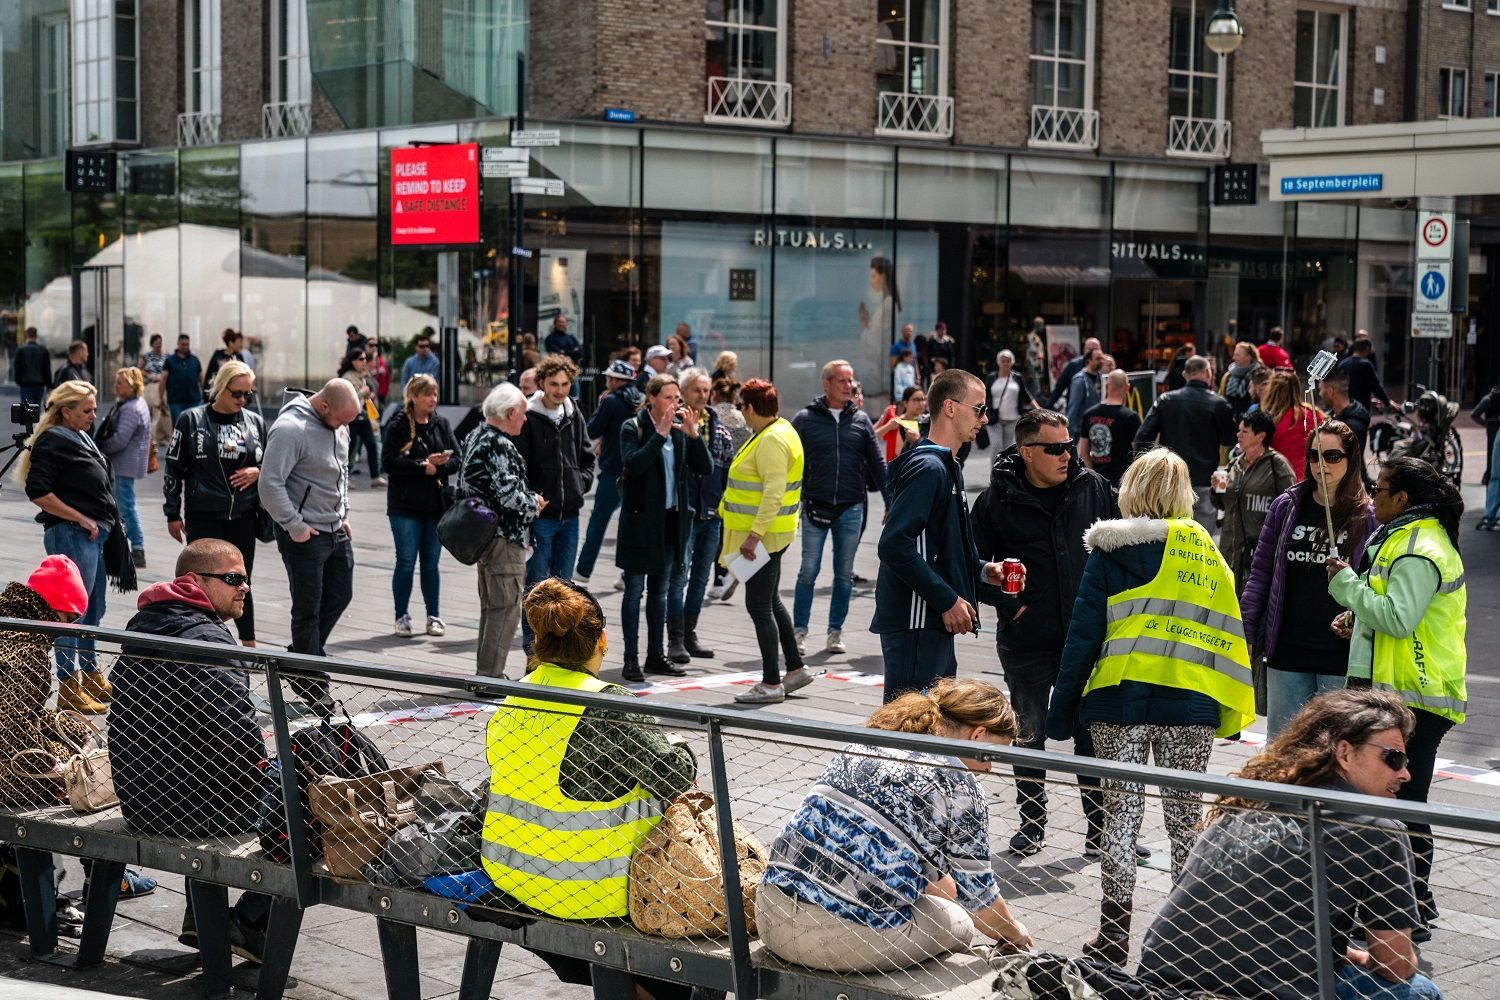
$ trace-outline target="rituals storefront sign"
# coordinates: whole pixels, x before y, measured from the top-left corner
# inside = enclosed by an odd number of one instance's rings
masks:
[[[866,251],[873,248],[873,243],[862,241],[842,231],[803,229],[779,229],[755,229],[750,243],[756,247],[788,247],[812,250],[826,250],[838,252]]]

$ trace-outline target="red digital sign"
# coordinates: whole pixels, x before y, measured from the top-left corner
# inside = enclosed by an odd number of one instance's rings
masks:
[[[391,149],[391,244],[412,246],[473,244],[479,242],[479,215],[478,144],[470,143]]]

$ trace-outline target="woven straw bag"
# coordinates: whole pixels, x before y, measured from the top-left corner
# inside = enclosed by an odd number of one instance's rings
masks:
[[[649,833],[631,860],[628,897],[630,916],[634,927],[644,933],[671,938],[727,934],[727,908],[713,797],[706,792],[688,791],[674,798],[664,811],[662,821]],[[756,890],[767,865],[768,851],[738,820],[733,825],[737,863],[749,931],[755,933],[754,903]]]

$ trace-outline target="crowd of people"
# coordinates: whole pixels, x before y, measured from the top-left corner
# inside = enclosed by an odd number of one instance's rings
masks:
[[[910,327],[890,351],[899,397],[873,421],[851,362],[835,358],[821,369],[822,393],[787,417],[771,380],[742,377],[731,351],[701,367],[689,327],[650,349],[624,351],[603,369],[604,391],[589,414],[579,392],[578,343],[561,320],[518,383],[500,382],[455,430],[439,411],[438,362],[424,333],[399,376],[399,404],[380,417],[391,383],[377,346],[351,327],[339,375],[314,390],[289,390],[269,427],[254,404],[256,371],[235,330],[203,368],[182,340],[169,356],[156,336],[140,364],[114,374],[115,404],[101,420],[84,349],[51,390],[17,474],[43,525],[46,552],[64,558],[79,582],[69,612],[86,625],[102,621],[107,583],[146,565],[136,483],[157,464],[153,409],[168,408],[172,431],[162,460],[167,531],[184,544],[173,582],[147,588],[132,626],[147,632],[257,641],[250,585],[258,542],[276,543],[291,591],[291,651],[320,656],[354,595],[348,488],[356,440],[369,452],[370,485],[383,486],[393,547],[393,634],[442,636],[439,523],[454,501],[476,500],[493,515],[493,534],[476,561],[481,612],[476,673],[503,677],[519,629],[530,683],[596,691],[606,623],[588,586],[607,577],[620,590],[625,682],[685,675],[693,660],[715,657],[698,632],[703,606],[743,588],[763,673],[736,701],[776,705],[817,679],[807,660],[819,580],[831,541],[831,579],[821,650],[845,653],[858,544],[870,525],[870,494],[883,495],[871,632],[880,637],[885,701],[870,726],[1032,747],[1070,740],[1076,754],[1204,772],[1215,735],[1232,736],[1266,714],[1269,761],[1320,759],[1318,768],[1253,765],[1292,782],[1425,801],[1441,739],[1465,717],[1465,590],[1458,544],[1459,492],[1434,467],[1410,458],[1364,468],[1368,341],[1324,380],[1319,405],[1305,398],[1278,342],[1238,344],[1220,381],[1209,358],[1185,353],[1179,379],[1140,419],[1124,372],[1091,340],[1045,396],[1002,350],[988,382],[955,366],[947,329],[936,330],[915,367]],[[1023,948],[1031,939],[1000,897],[988,864],[986,804],[970,776],[934,778],[925,757],[892,753],[872,769],[836,759],[779,839],[758,905],[768,948],[802,965],[853,970],[907,965],[984,936]],[[1101,923],[1083,954],[1113,966],[1127,961],[1145,794],[1138,783],[1081,781],[1086,856],[1102,861]],[[1415,868],[1348,967],[1411,981],[1411,938],[1425,939],[1435,914],[1430,831],[1413,827],[1410,839],[1376,831],[1383,860],[1359,877],[1395,881],[1406,850]],[[1162,799],[1176,888],[1168,906],[1212,925],[1203,897],[1230,875],[1212,837],[1256,820],[1247,803],[1220,802],[1203,830],[1197,795],[1167,790]],[[137,672],[104,677],[89,640],[59,639],[54,652],[59,709],[111,716],[125,742],[152,710]],[[1158,922],[1148,931],[1143,973],[1233,994],[1261,974],[1243,963],[1184,972],[1180,932]],[[582,798],[662,800],[692,780],[691,752],[667,742],[636,749],[654,764]],[[1016,768],[1016,856],[1044,848],[1049,806],[1044,771]],[[982,681],[959,677],[953,641],[990,617],[1008,697]],[[874,870],[848,831],[895,822],[887,841],[922,845]],[[970,510],[963,463],[989,437],[990,481]],[[140,790],[125,815],[138,825],[190,822]],[[518,769],[527,751],[491,723],[491,762]],[[485,860],[495,883],[520,898],[535,879],[509,879],[500,844]],[[326,676],[295,676],[297,697],[315,707],[330,705]],[[801,539],[790,613],[780,591],[783,555]],[[239,679],[200,682],[240,705]],[[239,911],[248,933],[265,920],[255,897]],[[552,777],[519,770],[512,795]],[[616,516],[612,573],[598,563]],[[426,627],[409,606],[418,578]]]

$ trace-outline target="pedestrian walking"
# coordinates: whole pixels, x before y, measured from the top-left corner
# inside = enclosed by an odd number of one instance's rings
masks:
[[[1302,401],[1299,382],[1291,371],[1272,372],[1263,390],[1260,407],[1277,425],[1270,443],[1272,447],[1286,458],[1299,482],[1305,478],[1307,472],[1304,454],[1307,437],[1312,430],[1324,421],[1325,415]]]
[[[997,370],[987,387],[990,408],[989,423],[993,430],[994,451],[997,456],[1015,443],[1015,423],[1023,413],[1037,406],[1022,377],[1014,370],[1015,354],[1009,350],[1002,350],[996,354]]]
[[[716,383],[721,379],[726,379],[732,382],[739,383],[738,358],[735,352],[726,350],[719,353],[715,360],[714,368],[711,374],[712,379]]]
[[[1212,367],[1207,357],[1195,356],[1185,363],[1183,371],[1187,383],[1183,388],[1163,394],[1147,414],[1135,440],[1138,452],[1160,444],[1178,454],[1186,463],[1196,499],[1191,516],[1211,534],[1216,528],[1216,517],[1210,497],[1212,474],[1219,465],[1220,449],[1232,445],[1235,439],[1235,424],[1229,403],[1212,390]]]
[[[953,453],[962,445],[971,442],[988,417],[985,387],[977,377],[958,369],[935,376],[929,389],[930,430],[927,438],[897,458],[891,469],[888,509],[878,548],[880,566],[871,631],[880,636],[884,667],[884,701],[889,702],[907,690],[925,690],[940,677],[954,677],[957,669],[953,636],[975,632],[980,624],[976,605],[979,581],[1000,583],[997,564],[985,564],[975,547],[962,470]]]
[[[1258,349],[1258,355],[1261,363],[1274,371],[1280,369],[1290,369],[1292,365],[1290,356],[1282,345],[1283,331],[1280,326],[1274,326],[1267,333],[1267,339]]]
[[[408,357],[402,367],[400,382],[403,388],[417,374],[429,375],[436,380],[440,379],[441,363],[435,352],[435,347],[429,329],[425,329],[414,339],[414,354]]]
[[[210,386],[206,405],[187,409],[179,418],[163,464],[164,509],[169,535],[178,542],[190,544],[202,538],[228,541],[239,551],[247,574],[254,572],[257,543],[263,536],[261,504],[258,486],[267,435],[262,415],[253,407],[256,374],[241,362],[230,361],[221,366]],[[240,644],[251,647],[257,645],[253,594],[246,592],[242,613],[234,621]]]
[[[173,424],[165,395],[164,371],[166,356],[163,352],[163,337],[159,334],[153,334],[149,339],[149,350],[140,357],[138,366],[141,370],[147,384],[147,400],[153,415],[152,428],[153,438],[160,446],[164,446],[170,441],[173,431]]]
[[[359,413],[349,425],[350,447],[349,465],[352,470],[357,460],[359,451],[362,446],[367,454],[371,488],[388,486],[388,480],[381,475],[381,460],[382,450],[377,444],[375,429],[379,424],[379,414],[374,402],[378,395],[378,383],[369,369],[368,355],[361,349],[346,354],[339,367],[338,375],[348,380],[355,390],[360,406]]]
[[[914,385],[907,388],[901,395],[899,404],[890,405],[874,428],[875,435],[883,442],[885,459],[888,465],[904,450],[916,444],[921,438],[920,423],[927,413],[927,394],[919,387]]]
[[[1401,786],[1397,798],[1426,803],[1440,743],[1452,727],[1464,723],[1467,709],[1466,670],[1466,592],[1463,563],[1458,548],[1458,529],[1464,506],[1459,489],[1430,464],[1413,458],[1397,458],[1383,465],[1374,490],[1374,516],[1381,526],[1364,549],[1368,570],[1362,573],[1337,556],[1328,559],[1329,594],[1348,611],[1335,621],[1341,632],[1351,639],[1348,669],[1350,678],[1368,679],[1375,689],[1393,692],[1411,709],[1416,722],[1404,747],[1412,780]],[[1430,883],[1434,851],[1429,824],[1408,823],[1415,858],[1414,881],[1420,922],[1413,940],[1428,940],[1438,909]]]
[[[347,379],[334,378],[313,394],[288,388],[282,410],[268,432],[261,473],[257,483],[259,498],[276,525],[275,537],[288,577],[291,605],[291,652],[326,656],[326,642],[352,598],[354,561],[348,520],[348,425],[359,412],[359,400]],[[327,675],[293,679],[294,690],[305,700],[327,708]]]
[[[1115,369],[1104,376],[1105,393],[1103,400],[1083,412],[1079,453],[1084,464],[1105,478],[1111,486],[1117,488],[1133,457],[1136,437],[1141,427],[1141,419],[1126,401],[1129,393],[1128,375],[1122,370]]]
[[[985,561],[1020,560],[1025,580],[1015,592],[989,585],[979,586],[979,598],[996,608],[996,646],[1011,701],[1020,721],[1020,747],[1044,749],[1048,700],[1059,673],[1064,643],[1088,556],[1082,539],[1093,523],[1120,516],[1109,482],[1079,463],[1065,417],[1049,410],[1030,410],[1016,422],[1017,444],[998,455],[988,487],[979,497],[973,510],[973,530],[978,556]],[[1008,844],[1012,852],[1026,857],[1043,847],[1049,810],[1044,771],[1016,766],[1016,792],[1020,826]],[[1083,809],[1087,825],[1085,855],[1098,855],[1103,806],[1094,780],[1080,778]],[[1080,756],[1095,756],[1089,732],[1081,727],[1074,733],[1074,752]]]
[[[1236,418],[1248,411],[1253,401],[1250,390],[1250,375],[1260,363],[1255,345],[1245,341],[1235,343],[1231,356],[1231,362],[1220,382],[1219,392],[1230,405],[1233,413]]]
[[[1350,346],[1349,355],[1340,362],[1335,370],[1346,375],[1349,381],[1349,396],[1373,413],[1376,409],[1376,399],[1387,409],[1395,407],[1379,378],[1372,342],[1366,336],[1357,338]]]
[[[367,349],[369,338],[362,334],[357,325],[351,323],[346,329],[346,343],[344,347],[345,356],[350,354],[362,352]]]
[[[552,325],[543,342],[544,352],[549,355],[560,355],[566,357],[576,365],[582,365],[582,346],[578,339],[569,332],[569,318],[565,315],[560,313],[554,317]]]
[[[186,335],[179,335],[176,350],[164,360],[163,371],[166,398],[170,416],[174,427],[178,418],[185,409],[202,404],[202,363],[191,353],[191,339]]]
[[[668,614],[668,658],[675,663],[686,663],[692,658],[713,658],[714,652],[699,641],[697,628],[705,595],[718,554],[722,524],[717,508],[727,485],[728,468],[734,454],[733,438],[709,404],[710,382],[708,372],[701,368],[691,367],[678,375],[684,424],[696,423],[700,440],[707,446],[712,467],[708,473],[700,473],[689,467],[687,477],[688,506],[694,511],[682,559],[676,563],[670,583]]]
[[[372,338],[366,344],[365,353],[368,364],[368,371],[376,379],[376,398],[382,413],[387,402],[391,384],[391,371],[379,341]]]
[[[57,388],[67,381],[81,381],[92,385],[94,381],[93,373],[88,365],[90,350],[88,343],[77,339],[69,345],[66,362],[53,373],[51,384],[52,388]]]
[[[231,328],[226,328],[221,337],[223,345],[213,351],[203,374],[203,387],[205,391],[210,387],[220,367],[229,360],[241,361],[254,369],[246,359],[248,353],[244,348],[245,339],[243,334]]]
[[[853,587],[854,560],[865,515],[867,484],[884,492],[886,481],[886,463],[869,417],[854,405],[855,376],[851,365],[843,359],[825,363],[822,373],[823,393],[795,415],[791,422],[801,440],[806,462],[819,473],[807,481],[802,492],[802,559],[794,593],[793,626],[799,653],[805,655],[815,587],[821,568],[826,543],[832,537],[833,577],[825,651],[842,655],[846,650],[842,635]]]
[[[595,479],[593,504],[584,540],[573,576],[577,582],[588,584],[611,521],[619,506],[618,480],[621,473],[620,429],[639,409],[644,397],[635,384],[635,369],[624,360],[614,360],[607,366],[604,373],[606,389],[587,425],[587,434],[596,444],[598,473]]]
[[[1089,355],[1082,369],[1075,375],[1069,388],[1066,411],[1068,430],[1075,439],[1084,436],[1083,414],[1101,401],[1099,378],[1104,366],[1105,354],[1096,350]]]
[[[425,633],[440,638],[447,630],[440,611],[440,561],[442,549],[437,534],[437,524],[445,510],[450,464],[459,447],[447,420],[436,412],[439,396],[438,383],[428,375],[416,375],[403,388],[403,408],[386,424],[382,460],[391,477],[386,504],[396,555],[392,578],[395,635],[408,639],[414,633],[409,611],[414,572],[420,560],[421,590],[426,616]]]
[[[1051,410],[1058,411],[1059,402],[1064,400],[1071,386],[1071,381],[1084,367],[1092,353],[1101,349],[1101,344],[1097,337],[1088,337],[1083,342],[1080,353],[1067,361],[1060,372],[1046,401],[1045,408]],[[1045,325],[1039,318],[1037,323],[1041,325],[1045,333]]]
[[[775,704],[816,679],[806,667],[797,646],[791,619],[779,594],[782,555],[797,535],[804,468],[803,442],[789,421],[780,418],[777,388],[766,379],[751,379],[741,386],[738,407],[753,435],[735,454],[719,509],[724,528],[719,561],[727,566],[737,556],[753,562],[766,560],[745,582],[745,607],[754,627],[763,668],[763,679],[734,699],[745,704]],[[784,677],[781,670],[782,656],[787,667]]]
[[[1079,725],[1089,727],[1097,756],[1126,763],[1205,772],[1215,736],[1235,733],[1254,718],[1249,658],[1232,578],[1206,529],[1192,519],[1195,498],[1187,463],[1171,450],[1156,449],[1137,459],[1125,474],[1118,498],[1122,518],[1097,522],[1084,537],[1090,551],[1069,625],[1058,678],[1048,709],[1046,731],[1051,740],[1069,739]],[[1084,947],[1084,955],[1120,967],[1127,957],[1138,858],[1135,849],[1145,809],[1142,784],[1107,778],[1105,787],[1100,930]],[[1196,793],[1163,787],[1162,800],[1174,879],[1181,875],[1200,820],[1201,804]]]
[[[1296,482],[1286,458],[1268,446],[1275,424],[1263,411],[1253,410],[1239,417],[1235,448],[1225,473],[1215,472],[1211,502],[1221,512],[1219,548],[1236,581],[1236,593],[1242,595],[1249,578],[1252,561],[1263,524],[1272,502]],[[1264,685],[1262,681],[1257,688],[1263,701]]]
[[[51,380],[51,353],[37,341],[38,331],[35,326],[28,326],[25,331],[25,343],[17,349],[12,362],[12,375],[20,391],[20,398],[23,403],[40,407]]]
[[[480,619],[476,671],[482,676],[506,677],[506,663],[519,622],[530,526],[547,503],[544,497],[530,491],[524,463],[513,442],[526,422],[526,398],[516,386],[502,382],[487,395],[482,405],[484,422],[463,441],[463,456],[456,486],[457,498],[478,497],[496,516],[495,540],[481,553],[477,566],[480,603]]]
[[[146,565],[144,536],[137,506],[136,483],[148,475],[151,441],[151,421],[149,409],[143,397],[144,380],[139,370],[132,367],[117,370],[113,384],[116,402],[104,419],[96,435],[96,442],[109,461],[114,483],[114,491],[123,530],[130,544],[133,562],[138,569]]]
[[[1349,396],[1348,375],[1334,370],[1319,383],[1320,398],[1332,420],[1342,422],[1352,430],[1357,441],[1358,451],[1356,471],[1364,482],[1369,483],[1364,457],[1368,440],[1371,415],[1367,408]]]

